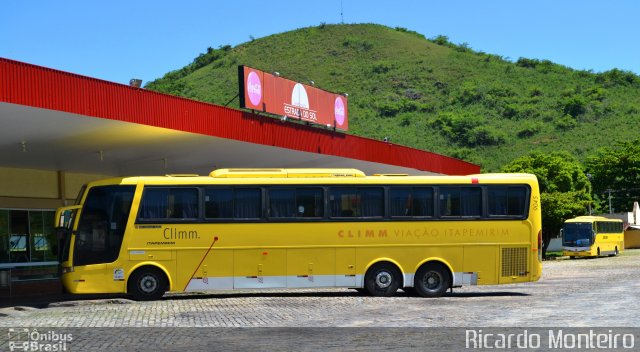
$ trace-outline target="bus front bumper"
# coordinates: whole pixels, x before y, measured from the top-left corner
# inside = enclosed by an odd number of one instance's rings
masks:
[[[565,247],[567,246],[563,247],[563,255],[565,256],[578,257],[585,257],[591,256],[595,255],[591,253],[591,248],[589,247]]]
[[[70,293],[77,294],[113,293],[126,293],[126,289],[125,282],[120,280],[114,280],[105,270],[99,271],[95,271],[87,270],[82,267],[77,267],[73,268],[63,268],[62,278],[62,282],[65,290]]]

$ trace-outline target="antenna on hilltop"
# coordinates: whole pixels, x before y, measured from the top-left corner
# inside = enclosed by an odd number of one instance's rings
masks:
[[[343,9],[343,0],[341,0],[341,14],[340,12],[341,18],[341,24],[344,24]]]

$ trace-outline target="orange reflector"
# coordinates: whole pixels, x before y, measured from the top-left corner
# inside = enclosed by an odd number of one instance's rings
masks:
[[[473,177],[471,181],[472,181],[472,184],[477,184],[479,183],[479,179],[477,177]]]

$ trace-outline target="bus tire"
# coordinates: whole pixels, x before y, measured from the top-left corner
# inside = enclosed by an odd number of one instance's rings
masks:
[[[569,256],[570,259],[576,259],[576,256]]]
[[[597,257],[600,257],[601,256],[601,252],[599,246],[597,249]]]
[[[619,255],[618,247],[616,246],[614,250],[614,253],[608,256],[614,257]]]
[[[440,297],[451,287],[451,276],[447,267],[440,263],[427,263],[421,266],[416,273],[414,280],[414,288],[419,295],[423,297]]]
[[[142,301],[158,300],[163,296],[167,289],[168,281],[164,273],[160,269],[153,267],[148,266],[137,269],[130,277],[128,283],[128,293],[132,295],[135,300]]]
[[[376,263],[367,272],[365,276],[365,288],[369,294],[373,296],[384,297],[392,296],[399,288],[402,282],[402,275],[399,269],[394,265],[390,263]]]

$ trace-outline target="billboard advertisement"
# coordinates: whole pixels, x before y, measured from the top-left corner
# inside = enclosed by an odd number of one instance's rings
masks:
[[[312,86],[290,80],[246,66],[238,66],[240,107],[255,110],[343,130],[348,130],[348,115],[347,98],[342,95],[325,91]]]

